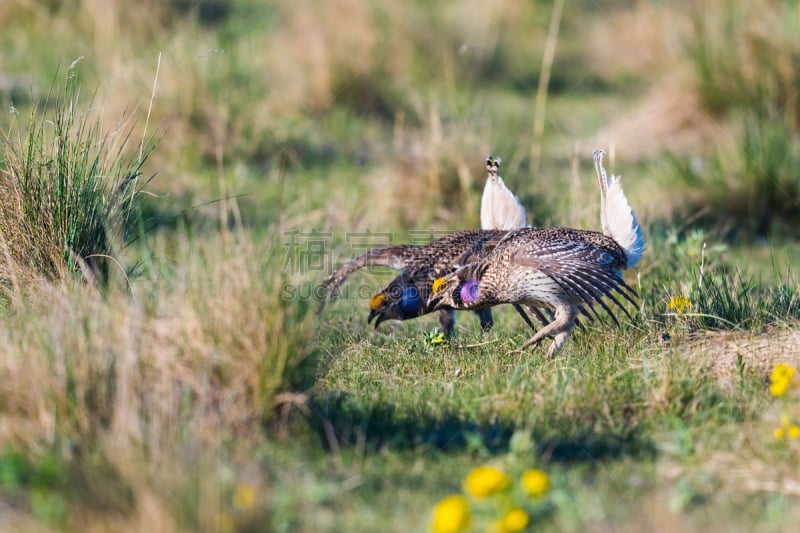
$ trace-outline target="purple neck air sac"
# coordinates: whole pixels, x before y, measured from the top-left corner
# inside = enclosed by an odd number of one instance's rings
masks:
[[[462,302],[469,304],[477,301],[479,297],[479,285],[477,280],[469,280],[461,286],[460,291],[460,295]]]

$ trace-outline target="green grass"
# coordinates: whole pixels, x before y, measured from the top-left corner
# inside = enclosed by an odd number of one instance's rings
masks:
[[[458,489],[460,480],[470,468],[487,461],[507,465],[513,434],[529,435],[535,444],[524,460],[531,466],[543,464],[555,481],[552,497],[558,511],[536,527],[578,531],[599,524],[614,529],[645,520],[642,508],[668,519],[670,529],[747,529],[763,526],[758,508],[770,508],[769,527],[779,527],[795,516],[781,494],[747,488],[775,483],[759,477],[771,472],[780,478],[795,458],[770,442],[776,404],[764,387],[771,363],[792,355],[795,344],[781,344],[782,333],[795,330],[799,293],[791,277],[766,286],[745,273],[725,270],[727,249],[716,245],[702,252],[703,233],[684,239],[652,239],[664,264],[644,263],[640,289],[646,309],[618,331],[608,323],[590,325],[575,334],[554,360],[544,360],[541,351],[521,353],[514,350],[527,338],[520,320],[510,309],[498,310],[498,325],[491,334],[480,336],[475,317],[460,313],[459,337],[443,344],[430,344],[433,316],[397,326],[385,324],[386,334],[372,333],[367,326],[336,318],[365,315],[366,300],[333,302],[328,309],[330,326],[321,332],[322,359],[310,403],[317,421],[311,420],[320,441],[334,453],[362,465],[378,461],[383,476],[374,480],[403,487],[427,482],[427,471],[411,481],[391,472],[424,456],[430,470],[442,459],[454,467],[439,483],[438,498]],[[296,527],[346,529],[371,516],[369,512],[343,509],[332,522],[299,522]],[[692,302],[692,311],[679,315],[667,307],[668,299],[684,290]],[[388,530],[424,530],[426,517],[413,520],[398,514]],[[369,492],[363,496],[392,516],[392,504]],[[765,354],[762,347],[765,327],[774,341]],[[736,473],[726,470],[733,456],[743,463]],[[715,336],[706,345],[702,334],[716,331]],[[358,515],[348,523],[349,511]]]
[[[462,338],[425,355],[407,345],[420,343],[421,331],[382,341],[331,333],[330,360],[317,382],[311,405],[321,419],[316,430],[322,443],[345,464],[332,470],[340,474],[354,468],[365,489],[331,498],[333,507],[344,506],[329,522],[316,522],[317,515],[309,515],[296,525],[305,531],[320,527],[339,530],[373,523],[373,507],[380,508],[386,530],[423,530],[427,519],[423,502],[437,499],[459,488],[460,480],[470,468],[488,461],[509,466],[510,439],[517,431],[533,437],[534,446],[522,459],[529,466],[542,465],[554,479],[553,497],[558,512],[540,525],[548,530],[583,529],[599,523],[611,528],[622,527],[636,516],[639,505],[653,506],[683,524],[699,523],[718,512],[721,518],[711,521],[715,528],[738,526],[745,530],[756,525],[753,504],[737,509],[737,492],[717,491],[728,473],[712,469],[715,453],[748,453],[732,437],[758,421],[761,411],[771,403],[763,387],[764,373],[748,367],[732,382],[720,382],[716,374],[685,352],[692,347],[682,343],[668,349],[657,337],[644,332],[610,336],[601,330],[577,335],[554,361],[543,361],[540,354],[517,354],[519,326],[479,339],[474,324]],[[399,509],[392,493],[406,500],[405,491],[412,487],[416,497]],[[760,504],[773,498],[766,496],[757,498]],[[673,477],[663,477],[663,471],[670,469]]]

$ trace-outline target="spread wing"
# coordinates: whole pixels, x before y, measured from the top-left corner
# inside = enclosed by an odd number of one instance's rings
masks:
[[[613,251],[589,243],[560,239],[545,239],[532,242],[513,253],[511,257],[511,262],[520,266],[536,269],[554,280],[574,302],[584,305],[597,315],[594,305],[598,304],[617,322],[616,317],[602,298],[607,298],[617,306],[630,318],[630,314],[615,296],[620,295],[635,306],[637,293],[625,283],[619,271],[611,266],[617,259]]]
[[[472,246],[461,254],[452,264],[451,272],[459,268],[479,261],[487,257],[492,250],[509,234],[505,232],[494,232],[483,236],[475,241]],[[440,277],[450,272],[441,272],[435,277]]]

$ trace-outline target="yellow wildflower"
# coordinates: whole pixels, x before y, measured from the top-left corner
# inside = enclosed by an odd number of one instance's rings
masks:
[[[522,508],[512,508],[498,523],[499,528],[502,533],[516,533],[525,529],[529,522],[529,516]]]
[[[510,479],[507,474],[496,468],[491,466],[481,466],[472,470],[465,478],[463,484],[464,491],[474,497],[479,498],[483,498],[490,495],[507,489],[511,483]]]
[[[783,363],[778,363],[774,368],[771,374],[770,379],[772,383],[783,382],[789,382],[795,374],[796,370],[793,366]]]
[[[470,515],[468,503],[464,497],[460,495],[452,495],[445,498],[436,505],[433,512],[433,518],[429,528],[432,533],[457,533],[466,530],[470,524]]]
[[[771,383],[769,390],[772,396],[776,397],[780,397],[784,395],[788,390],[789,382],[787,381],[779,381]]]
[[[233,506],[240,510],[246,511],[252,508],[255,502],[256,491],[254,486],[248,483],[242,483],[237,486],[233,496]]]
[[[525,510],[518,508],[512,508],[505,516],[498,520],[487,525],[486,529],[486,533],[516,533],[525,529],[529,522],[529,516]]]
[[[779,363],[774,368],[770,376],[770,392],[773,396],[778,397],[783,396],[787,391],[796,372],[796,370],[793,366],[783,363]]]
[[[791,424],[790,418],[788,415],[784,414],[780,416],[780,426],[784,428],[788,428]]]
[[[799,426],[795,424],[790,426],[789,427],[787,431],[788,437],[791,439],[796,439],[800,438],[800,426]]]
[[[531,469],[523,473],[521,481],[524,488],[529,496],[537,498],[545,494],[549,489],[550,480],[548,476],[544,471],[537,469]]]
[[[773,434],[775,439],[778,440],[782,440],[785,436],[785,430],[782,428],[776,428]]]
[[[680,295],[676,295],[669,300],[668,307],[671,311],[675,311],[679,315],[681,315],[688,310],[692,305],[690,300],[684,296]]]

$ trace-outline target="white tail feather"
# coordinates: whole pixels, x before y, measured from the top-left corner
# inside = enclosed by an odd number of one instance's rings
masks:
[[[486,161],[489,174],[484,188],[481,205],[481,228],[485,230],[511,230],[525,227],[527,223],[526,211],[518,197],[509,190],[498,173],[501,160],[487,157]]]
[[[608,177],[602,163],[604,151],[599,149],[594,151],[594,157],[595,167],[601,191],[601,218],[602,230],[604,234],[611,237],[625,250],[627,258],[627,268],[631,268],[639,262],[645,250],[645,240],[634,213],[625,195],[621,185],[621,177],[612,175]]]

